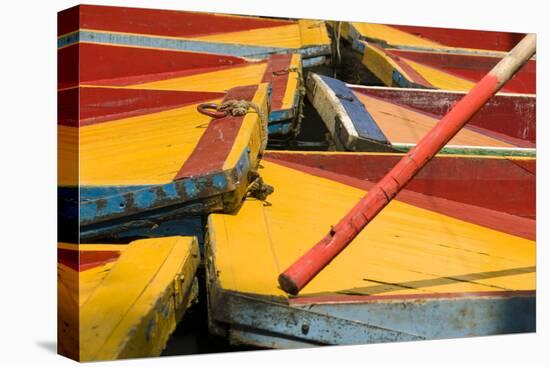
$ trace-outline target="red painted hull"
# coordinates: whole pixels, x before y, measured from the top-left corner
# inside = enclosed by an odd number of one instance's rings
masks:
[[[437,197],[501,212],[532,219],[536,218],[536,160],[450,157],[435,157],[426,166],[407,186],[408,190],[434,197]],[[272,151],[266,154],[266,158],[310,167],[367,181],[372,184],[377,182],[401,159],[402,155],[333,154],[311,153],[302,154]]]

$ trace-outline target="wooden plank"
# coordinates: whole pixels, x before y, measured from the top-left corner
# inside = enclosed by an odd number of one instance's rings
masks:
[[[431,51],[405,50],[387,48],[383,49],[376,45],[358,41],[361,46],[362,62],[369,70],[387,86],[392,86],[422,88],[432,88],[459,91],[467,91],[500,60],[503,56],[454,53]],[[527,93],[534,94],[536,90],[536,60],[530,60],[503,89],[503,92],[518,93]]]
[[[415,144],[440,120],[436,117],[431,116],[374,97],[358,94],[357,97],[365,106],[380,128],[392,143],[396,144],[401,143]],[[448,145],[459,145],[485,147],[487,146],[498,147],[513,147],[514,145],[495,139],[471,130],[463,129],[454,138],[449,141]]]
[[[186,210],[183,206],[192,201],[203,206],[194,205],[188,209],[193,214],[221,209],[238,204],[248,184],[248,172],[256,167],[264,129],[260,116],[255,111],[240,117],[214,120],[210,117],[199,113],[196,103],[182,107],[83,126],[79,128],[60,125],[60,154],[61,158],[75,156],[80,164],[79,176],[67,171],[61,178],[60,185],[66,189],[61,192],[61,203],[64,199],[68,207],[61,206],[61,214],[69,217],[73,207],[81,226],[126,217],[137,213],[144,214],[154,209],[172,208],[164,214],[169,215],[170,210]],[[225,99],[248,99],[259,107],[263,116],[267,116],[268,106],[268,84],[238,88],[228,92]],[[71,192],[78,182],[79,186],[80,206],[76,207]],[[213,137],[215,145],[208,144],[208,136]],[[214,151],[220,152],[215,156],[211,156]],[[196,162],[194,169],[189,168]],[[222,102],[218,99],[210,102]],[[232,123],[223,123],[228,119]],[[226,195],[222,202],[222,194]]]
[[[468,125],[478,127],[493,133],[505,135],[507,139],[517,139],[517,146],[533,147],[536,140],[536,96],[529,94],[520,94],[498,93],[472,118]],[[355,85],[349,85],[356,92],[379,98],[396,104],[405,106],[437,116],[444,116],[458,100],[464,96],[465,92],[400,88],[376,87],[370,87]],[[525,144],[529,142],[534,144]]]
[[[299,54],[272,55],[265,60],[259,61],[201,53],[147,49],[142,48],[84,43],[81,43],[58,50],[59,65],[64,65],[60,75],[59,88],[66,94],[70,93],[75,86],[120,88],[127,89],[144,89],[189,92],[200,92],[223,93],[232,88],[268,82],[272,85],[272,106],[269,118],[270,122],[284,122],[291,125],[297,118],[297,111],[300,100],[300,80],[302,59]],[[128,65],[128,59],[140,59],[144,62]],[[60,105],[71,101],[66,98],[59,101]],[[79,71],[75,65],[79,65],[79,59],[82,60]]]
[[[532,290],[535,286],[535,242],[473,224],[398,201],[392,203],[370,226],[358,236],[346,252],[336,259],[303,290],[303,295],[340,292],[345,289],[374,294],[371,290],[378,289],[383,294],[394,295],[448,292],[479,292],[500,290]],[[237,215],[212,214],[209,218],[209,227],[215,272],[219,272],[218,281],[222,289],[250,294],[286,297],[285,293],[278,288],[276,280],[279,273],[329,228],[364,192],[348,185],[269,162],[265,162],[260,172],[266,181],[277,188],[269,198],[269,206],[257,200],[247,199]],[[476,281],[450,281],[443,284],[430,283],[430,279],[443,277],[458,278],[466,274],[480,274]],[[396,283],[422,281],[423,287],[379,287],[381,283]],[[501,270],[498,276],[490,275]]]
[[[407,185],[407,190],[453,201],[532,219],[536,218],[536,158],[485,156],[438,155],[428,163],[424,169]],[[289,162],[366,181],[373,184],[379,181],[402,157],[402,153],[366,153],[267,151],[264,157],[268,159],[275,159],[279,163]]]
[[[59,323],[66,326],[71,322],[77,322],[61,332],[61,339],[66,340],[70,337],[77,341],[71,345],[79,349],[70,351],[62,350],[82,361],[91,361],[126,358],[131,358],[160,355],[169,336],[184,312],[194,301],[197,296],[197,291],[194,278],[199,261],[199,252],[196,240],[190,237],[168,237],[166,238],[135,241],[128,245],[117,245],[120,249],[118,257],[106,262],[90,261],[104,254],[111,254],[113,250],[89,249],[84,246],[76,250],[60,249],[61,253],[73,250],[85,265],[76,270],[65,265],[66,256],[61,256],[58,268],[58,281],[61,286],[60,299],[65,305],[72,304],[73,310],[61,309]]]
[[[193,281],[199,261],[198,246],[195,239],[190,237],[166,237],[168,238],[135,241],[127,245],[106,245],[102,244],[86,245],[58,244],[58,268],[59,326],[60,353],[80,361],[91,361],[159,355],[176,324],[189,306],[195,301],[198,294]],[[79,264],[76,268],[69,259],[77,257]]]
[[[58,91],[58,124],[72,127],[83,126],[114,120],[164,111],[213,100],[223,98],[226,93],[216,92],[172,91],[137,89],[131,89],[88,87],[77,87]]]
[[[195,37],[207,34],[232,32],[281,26],[292,24],[294,22],[283,20],[218,14],[212,13],[189,12],[165,10],[107,6],[87,5],[80,5],[60,12],[58,36],[76,31],[80,28],[103,30],[125,33],[136,33],[177,37]],[[74,16],[77,12],[79,19],[79,24],[74,23]]]
[[[385,47],[392,48],[415,50],[434,50],[451,53],[487,54],[500,55],[512,49],[526,34],[520,33],[487,31],[443,28],[397,25],[390,25],[354,22],[350,22],[348,27],[352,28],[345,37],[351,40],[363,40],[377,43]]]

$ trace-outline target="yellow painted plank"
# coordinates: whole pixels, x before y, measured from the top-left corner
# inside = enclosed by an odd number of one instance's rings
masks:
[[[267,155],[271,154],[284,153],[298,154],[303,155],[343,155],[366,156],[372,155],[395,156],[402,156],[406,153],[378,152],[361,152],[339,151],[300,151],[270,150],[266,150]],[[514,161],[519,160],[536,160],[536,157],[523,156],[511,157],[505,156],[481,155],[471,154],[473,155],[459,154],[447,154],[444,153],[436,155],[439,157],[462,158],[467,158],[472,159],[476,158],[491,159],[499,159],[506,160],[513,159]]]
[[[326,24],[324,21],[317,20],[303,19],[299,19],[298,22],[301,38],[301,46],[322,45],[330,45],[331,41],[328,35]]]
[[[398,201],[393,201],[353,242],[302,291],[302,295],[347,291],[362,294],[407,294],[535,289],[535,242],[462,221]],[[264,161],[259,171],[266,182],[275,187],[275,191],[268,199],[269,205],[253,199],[247,199],[239,211],[233,215],[215,214],[209,216],[209,233],[212,240],[210,244],[219,283],[223,289],[262,295],[286,296],[278,287],[276,276],[326,234],[331,225],[337,222],[365,192],[333,181]],[[389,286],[382,283],[402,284],[402,286]]]
[[[476,84],[468,80],[451,74],[417,62],[402,58],[406,62],[435,87],[439,89],[461,91],[469,91]]]
[[[438,119],[416,111],[360,93],[355,93],[358,99],[362,102],[390,142],[394,143],[400,143],[415,144],[433,128],[439,120]],[[474,131],[463,129],[447,144],[452,145],[490,147],[513,147],[515,146],[489,137]]]
[[[275,27],[254,29],[243,31],[220,33],[193,38],[193,40],[207,41],[225,43],[248,45],[254,45],[268,47],[290,48],[297,49],[302,46],[300,28],[298,24],[292,24]]]
[[[58,125],[58,184],[61,186],[74,186],[78,185],[79,177],[79,138],[78,129],[71,127],[60,125]]]
[[[293,54],[290,64],[289,69],[297,70],[301,71],[299,72],[295,71],[289,72],[289,74],[285,91],[282,102],[281,110],[285,110],[290,109],[294,107],[295,96],[298,91],[297,90],[301,83],[302,68],[301,65],[301,54]]]
[[[161,184],[171,182],[174,177],[192,152],[200,138],[206,129],[211,118],[198,112],[195,104],[181,108],[80,127],[80,184],[85,185],[120,185],[143,184]],[[221,99],[210,101],[218,104]]]
[[[265,63],[256,63],[239,67],[187,76],[156,81],[127,86],[127,88],[165,90],[177,90],[184,91],[186,90],[212,92],[223,92],[235,87],[242,86],[259,84],[262,80],[267,64]]]
[[[372,40],[376,40],[387,43],[389,45],[397,45],[413,47],[432,48],[441,48],[445,46],[433,41],[408,33],[387,25],[356,22],[351,22],[351,24],[361,36]]]
[[[367,39],[387,45],[386,47],[405,48],[413,48],[427,50],[436,50],[442,52],[454,52],[475,54],[484,53],[488,53],[502,57],[507,53],[500,51],[461,47],[454,47],[445,45],[398,29],[390,25],[354,22],[350,22],[349,25],[354,27],[361,36]],[[345,37],[349,39],[348,35]]]
[[[199,260],[198,246],[195,238],[187,237],[168,237],[157,239],[149,239],[132,242],[100,282],[80,306],[80,361],[89,361],[160,355],[169,335],[175,327],[179,313],[187,307],[195,273]]]

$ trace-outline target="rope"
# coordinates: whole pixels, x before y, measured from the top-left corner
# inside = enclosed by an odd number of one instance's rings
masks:
[[[247,189],[247,196],[255,198],[261,201],[266,201],[267,197],[275,191],[272,185],[265,184],[261,176],[255,171],[250,172],[251,181]]]
[[[201,104],[197,106],[197,110],[201,113],[205,114],[214,118],[222,118],[228,115],[235,116],[245,116],[251,107],[257,113],[260,119],[261,127],[260,131],[261,139],[261,145],[259,151],[260,157],[266,149],[268,137],[268,119],[258,105],[252,102],[244,100],[229,100],[219,105],[211,103]]]
[[[261,124],[261,145],[259,151],[259,158],[262,157],[267,145],[268,135],[268,120],[258,105],[252,102],[244,100],[229,100],[219,105],[209,104],[199,105],[198,110],[202,113],[212,116],[215,118],[222,118],[228,115],[234,116],[234,117],[246,115],[251,107],[258,114]],[[267,196],[274,192],[274,188],[272,186],[265,184],[263,180],[257,172],[253,170],[249,172],[249,181],[250,183],[247,189],[247,196],[253,197],[262,201],[266,200]],[[215,109],[216,112],[209,111],[209,109]]]

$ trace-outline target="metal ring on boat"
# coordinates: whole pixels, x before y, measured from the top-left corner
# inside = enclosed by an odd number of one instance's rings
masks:
[[[228,112],[226,111],[219,111],[218,109],[218,105],[214,103],[202,103],[204,104],[199,104],[197,107],[198,112],[199,112],[205,115],[215,118],[222,118],[227,116]]]

